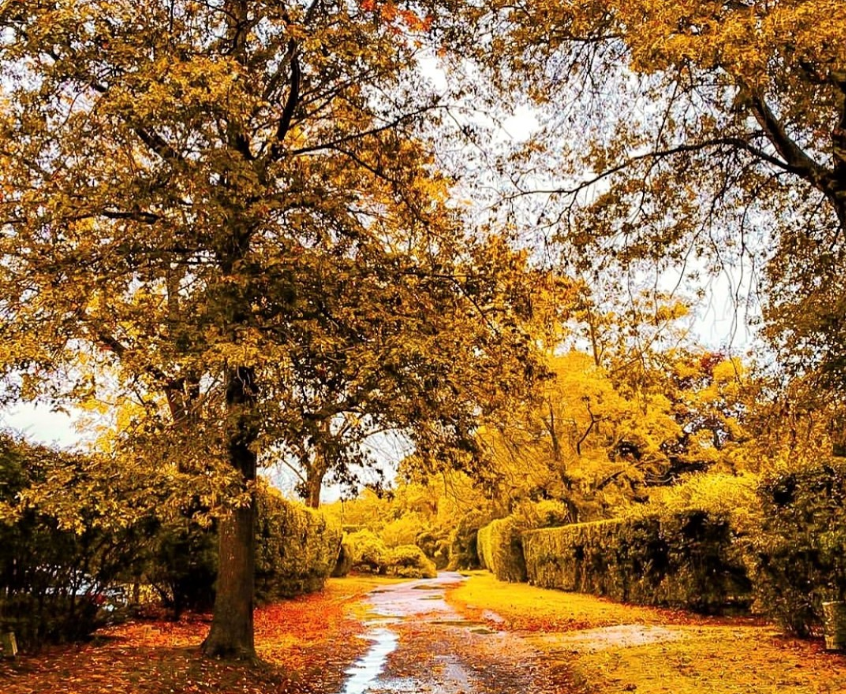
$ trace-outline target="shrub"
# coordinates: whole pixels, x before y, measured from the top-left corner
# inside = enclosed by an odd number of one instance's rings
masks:
[[[433,531],[426,531],[418,535],[415,540],[415,544],[422,550],[427,557],[433,561],[437,569],[445,569],[449,563],[449,558],[450,542],[447,536],[438,534]]]
[[[798,635],[817,634],[822,623],[822,601],[846,599],[846,460],[829,459],[796,470],[776,472],[762,479],[758,490],[763,512],[760,532],[756,538],[753,565],[757,603],[786,629]]]
[[[479,555],[479,561],[482,567],[491,571],[499,580],[511,582],[521,582],[527,580],[526,563],[523,555],[522,532],[522,526],[516,518],[509,517],[502,519],[494,520],[479,531],[477,543]]]
[[[731,605],[747,606],[751,598],[751,588],[744,562],[727,519],[698,511],[687,511],[660,518],[656,515],[620,520],[602,521],[527,532],[522,539],[529,580],[535,585],[607,596],[616,600],[651,605],[671,605],[709,612]]]
[[[261,604],[321,589],[336,565],[341,541],[341,529],[321,514],[284,498],[277,490],[264,484],[258,484],[256,492],[256,601]],[[215,527],[202,527],[186,517],[160,524],[151,532],[153,537],[142,579],[156,588],[165,606],[170,607],[177,617],[183,609],[206,610],[213,605],[218,562],[218,537]]]
[[[351,568],[355,571],[369,573],[384,574],[386,567],[387,548],[380,538],[369,530],[362,530],[351,534],[347,538],[351,552]]]
[[[411,578],[436,577],[436,567],[416,545],[402,545],[391,549],[387,548],[380,538],[370,531],[364,530],[348,536],[347,541],[349,543],[352,569],[360,572]]]
[[[61,453],[39,446],[32,446],[5,436],[0,436],[0,631],[13,630],[22,650],[35,650],[44,642],[63,642],[83,639],[120,614],[114,608],[124,600],[113,585],[123,573],[131,570],[139,553],[139,536],[134,527],[111,533],[99,528],[95,522],[97,511],[83,496],[75,508],[77,523],[73,530],[63,528],[51,514],[44,512],[38,504],[21,504],[21,494],[59,469],[72,481],[84,475],[89,461],[80,456]]]
[[[403,545],[414,544],[424,522],[416,513],[407,513],[404,515],[386,524],[378,533],[387,547],[397,547]]]
[[[449,568],[453,570],[465,570],[476,569],[480,567],[477,545],[477,532],[490,521],[490,515],[475,510],[469,512],[461,517],[450,537],[449,560]]]
[[[423,552],[417,545],[404,545],[389,550],[385,558],[386,574],[404,578],[434,578],[438,575],[435,565]]]
[[[175,619],[185,610],[203,611],[211,609],[214,599],[218,562],[217,533],[211,528],[200,526],[187,516],[159,524],[150,524],[150,540],[146,565],[143,575],[144,582],[153,587],[164,605],[172,611]]]
[[[737,475],[722,473],[708,472],[686,475],[678,484],[654,489],[650,495],[649,513],[655,512],[661,517],[693,511],[701,511],[713,516],[728,518],[735,533],[744,537],[755,531],[760,523],[757,490],[758,480],[756,476],[747,474]]]
[[[330,521],[321,513],[287,500],[275,489],[263,485],[258,488],[257,499],[257,514],[256,599],[260,603],[320,590],[336,566],[341,544],[341,528]]]
[[[352,568],[352,548],[349,540],[345,537],[342,541],[334,569],[333,570],[331,576],[334,577],[343,577],[348,575]]]
[[[573,519],[572,513],[565,502],[558,500],[542,500],[535,502],[525,502],[519,505],[513,514],[526,529],[534,529],[550,527],[558,527],[572,523]]]

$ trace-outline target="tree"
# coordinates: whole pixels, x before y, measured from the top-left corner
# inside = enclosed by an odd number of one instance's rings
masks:
[[[533,375],[532,346],[494,272],[463,272],[479,251],[448,200],[449,181],[438,173],[423,138],[422,121],[438,111],[411,67],[426,22],[392,4],[161,0],[138,5],[127,0],[11,1],[0,8],[0,77],[6,107],[0,117],[0,258],[1,362],[11,396],[60,402],[91,400],[103,387],[94,374],[114,373],[108,388],[136,401],[136,412],[114,438],[114,453],[127,465],[175,463],[186,499],[203,490],[205,504],[224,509],[219,525],[220,563],[213,623],[203,648],[207,654],[253,657],[254,490],[259,454],[278,443],[292,416],[275,390],[293,383],[300,353],[323,358],[366,343],[382,322],[402,318],[414,326],[392,348],[396,365],[431,350],[438,360],[472,364],[507,388]],[[447,369],[420,383],[437,398],[453,392]],[[508,253],[486,265],[508,269]],[[469,410],[453,415],[463,429]],[[442,321],[458,321],[445,336]]]
[[[583,251],[581,263],[595,269],[645,258],[695,271],[744,263],[754,276],[766,264],[765,305],[769,334],[788,368],[803,374],[819,365],[830,384],[843,392],[846,342],[839,318],[843,308],[842,274],[846,209],[846,6],[837,0],[702,0],[674,3],[653,0],[470,3],[458,33],[479,27],[473,43],[503,94],[529,95],[543,112],[543,127],[525,151],[532,166],[511,174],[515,185],[509,201],[531,199],[530,209],[551,235]]]
[[[475,245],[449,275],[426,279],[424,283],[382,285],[361,279],[338,286],[339,296],[323,295],[322,301],[333,316],[344,309],[332,305],[373,306],[365,319],[356,318],[353,330],[315,344],[313,332],[291,345],[291,372],[269,385],[273,399],[287,415],[270,418],[279,428],[271,434],[277,443],[276,453],[300,478],[299,490],[311,506],[317,507],[324,477],[355,490],[364,467],[376,472],[380,469],[368,445],[379,434],[405,438],[418,452],[411,460],[429,469],[460,466],[476,453],[474,432],[480,424],[503,415],[511,402],[530,392],[522,376],[533,369],[531,354],[513,338],[502,339],[502,330],[535,338],[549,313],[537,296],[558,283],[546,273],[531,270],[526,253],[513,253],[501,237],[491,237]],[[445,280],[454,285],[437,290],[436,305],[430,292]],[[516,344],[520,349],[511,358],[506,355]],[[529,357],[517,371],[513,369],[523,357]]]
[[[747,394],[753,384],[740,360],[693,345],[678,323],[687,313],[685,306],[675,303],[657,305],[635,300],[626,312],[608,313],[585,299],[576,315],[582,320],[571,320],[569,343],[589,350],[557,348],[547,358],[551,376],[537,395],[494,424],[478,431],[480,440],[495,463],[483,479],[492,498],[506,501],[499,513],[509,513],[521,502],[549,499],[565,501],[571,521],[605,516],[633,502],[645,502],[655,488],[674,484],[694,472],[713,471],[734,474],[758,469],[749,425],[756,415]]]

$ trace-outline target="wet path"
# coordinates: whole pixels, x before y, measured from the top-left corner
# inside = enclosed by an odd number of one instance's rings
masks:
[[[517,636],[496,629],[497,615],[487,613],[485,622],[471,622],[461,617],[444,599],[445,589],[465,579],[456,573],[440,573],[437,579],[421,580],[382,587],[371,592],[366,598],[371,608],[365,638],[372,643],[368,651],[347,673],[348,678],[341,694],[482,694],[489,691],[498,694],[519,694],[563,691],[552,687],[549,674],[543,671],[537,651]]]

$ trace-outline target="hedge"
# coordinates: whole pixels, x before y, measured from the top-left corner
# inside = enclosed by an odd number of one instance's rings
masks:
[[[388,550],[386,561],[386,571],[388,575],[406,578],[435,578],[437,574],[436,566],[433,561],[426,556],[422,549],[415,545],[402,545]]]
[[[419,533],[415,539],[415,543],[424,553],[427,557],[433,561],[437,569],[444,569],[448,566],[450,559],[450,539],[448,535],[430,530]]]
[[[579,524],[526,532],[522,539],[529,581],[535,585],[606,596],[615,600],[640,604],[685,607],[704,612],[718,611],[729,606],[747,606],[751,601],[751,587],[740,546],[736,543],[728,520],[699,511],[689,511],[661,518],[650,517]]]
[[[257,514],[256,599],[260,603],[320,590],[335,569],[340,551],[342,534],[339,525],[329,521],[324,514],[287,500],[272,487],[259,488],[257,496]]]
[[[758,605],[790,632],[802,635],[819,633],[822,622],[822,602],[832,600],[846,600],[846,462],[842,459],[827,459],[800,469],[773,473],[762,480],[758,492],[763,511],[760,532],[756,539],[753,560],[753,573]]]
[[[370,531],[363,530],[345,537],[345,542],[349,548],[352,570],[360,572],[409,578],[434,578],[437,574],[435,565],[417,545],[403,545],[389,549],[380,538]]]
[[[334,569],[331,574],[332,577],[344,577],[348,575],[352,568],[352,547],[348,540],[345,537],[341,544],[341,545]]]
[[[480,565],[494,573],[498,580],[512,582],[522,582],[527,580],[527,569],[524,557],[521,535],[522,526],[512,517],[492,521],[478,532],[477,545]]]
[[[474,509],[460,517],[449,539],[449,556],[448,569],[453,570],[465,570],[478,569],[480,565],[477,541],[478,531],[490,521],[490,515]]]
[[[139,569],[138,557],[145,538],[139,527],[131,527],[109,533],[94,524],[98,511],[85,497],[80,497],[78,510],[81,527],[75,531],[62,528],[54,517],[34,506],[28,507],[20,504],[21,495],[31,486],[40,483],[55,470],[66,472],[75,480],[83,477],[90,466],[87,458],[25,443],[0,433],[0,632],[15,631],[18,646],[25,651],[37,650],[43,643],[73,641],[88,638],[96,629],[118,618],[117,607],[125,597],[112,587],[123,574]]]

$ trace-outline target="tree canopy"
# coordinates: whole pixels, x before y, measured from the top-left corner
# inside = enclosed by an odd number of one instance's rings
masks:
[[[3,366],[13,396],[83,401],[101,393],[93,367],[115,374],[107,385],[140,405],[115,439],[126,460],[171,461],[190,477],[211,478],[238,501],[221,523],[221,558],[215,619],[206,647],[210,653],[252,654],[253,508],[250,500],[260,451],[280,442],[314,439],[316,432],[303,425],[303,415],[325,420],[367,404],[369,417],[394,407],[391,424],[404,427],[434,407],[429,433],[458,437],[511,386],[516,394],[535,374],[532,345],[518,315],[530,313],[531,301],[512,292],[520,263],[508,248],[470,239],[448,197],[449,181],[438,172],[424,138],[423,118],[437,115],[437,100],[421,89],[413,63],[423,19],[373,3],[154,2],[9,2],[1,10],[3,83],[0,268]],[[302,382],[310,398],[327,388],[344,399],[315,413],[294,406],[291,395]],[[472,371],[479,387],[465,390]]]
[[[782,364],[801,374],[820,366],[827,382],[841,389],[844,339],[836,316],[842,313],[843,236],[846,223],[846,10],[837,0],[779,0],[664,2],[657,0],[576,1],[464,3],[463,13],[473,19],[457,28],[457,37],[471,35],[478,61],[485,67],[499,97],[531,98],[540,110],[542,127],[510,167],[508,202],[531,200],[527,207],[547,235],[583,252],[567,260],[594,268],[646,259],[693,274],[707,269],[732,268],[738,295],[758,286],[772,344],[781,352]]]

